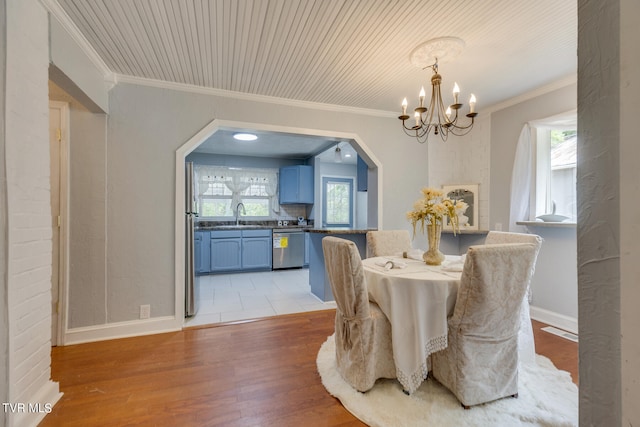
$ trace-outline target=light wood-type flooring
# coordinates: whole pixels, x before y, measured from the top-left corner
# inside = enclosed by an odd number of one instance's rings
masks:
[[[178,332],[52,348],[52,378],[58,382],[64,395],[39,425],[46,426],[363,426],[339,402],[328,394],[322,385],[316,369],[316,358],[319,347],[334,330],[335,309],[282,316],[242,323],[208,327],[189,328]],[[543,324],[533,321],[537,352],[550,358],[558,368],[569,371],[577,384],[578,344],[540,330]]]

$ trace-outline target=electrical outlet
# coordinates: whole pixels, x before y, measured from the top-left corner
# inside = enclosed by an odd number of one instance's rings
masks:
[[[149,319],[150,317],[150,305],[146,304],[148,305],[140,305],[140,309],[139,316],[140,319]]]

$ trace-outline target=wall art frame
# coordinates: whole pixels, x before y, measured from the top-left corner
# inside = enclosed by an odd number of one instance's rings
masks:
[[[478,202],[479,194],[479,184],[448,184],[441,186],[445,196],[453,200],[459,200],[461,199],[469,205],[467,209],[463,214],[459,216],[460,221],[460,231],[469,230],[479,230],[479,224]],[[453,228],[448,218],[445,218],[443,229],[448,230],[452,230]]]

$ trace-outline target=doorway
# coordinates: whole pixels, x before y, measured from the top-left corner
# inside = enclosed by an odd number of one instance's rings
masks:
[[[221,130],[244,130],[251,129],[268,132],[279,132],[302,135],[333,138],[343,140],[351,140],[354,148],[357,152],[369,166],[369,174],[370,190],[368,196],[368,223],[377,228],[382,221],[381,184],[382,175],[381,163],[361,139],[357,135],[323,130],[302,129],[251,123],[245,123],[220,120],[213,120],[180,147],[176,150],[175,167],[176,172],[183,170],[186,157],[211,136]],[[185,273],[185,242],[184,223],[185,174],[176,173],[175,202],[175,297],[175,321],[181,323],[184,327],[184,308],[185,289],[184,285]]]
[[[52,254],[51,291],[51,346],[63,345],[62,339],[66,317],[66,308],[65,299],[67,286],[68,232],[67,213],[68,189],[69,117],[69,106],[66,102],[50,101],[49,106],[50,175],[51,201]]]

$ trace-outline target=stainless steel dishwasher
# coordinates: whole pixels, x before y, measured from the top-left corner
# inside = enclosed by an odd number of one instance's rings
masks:
[[[279,269],[303,267],[304,262],[305,241],[304,232],[300,229],[274,229],[272,236],[272,267],[274,270]]]

